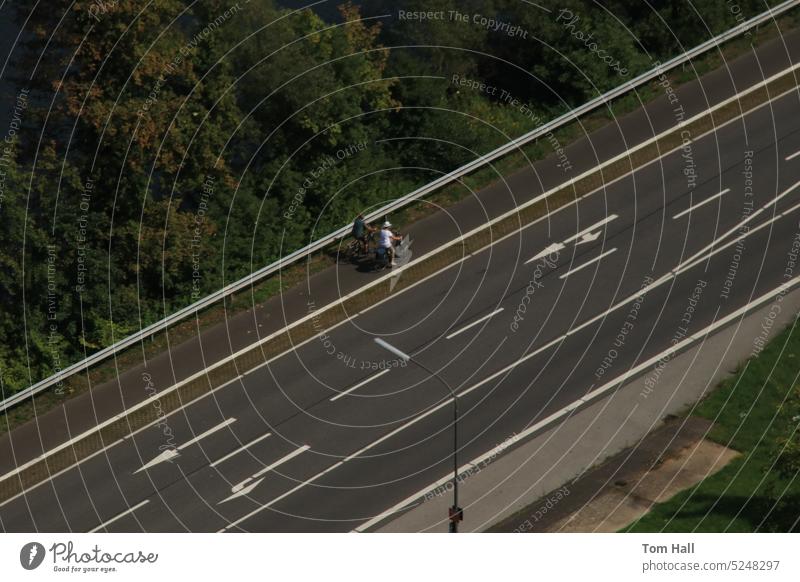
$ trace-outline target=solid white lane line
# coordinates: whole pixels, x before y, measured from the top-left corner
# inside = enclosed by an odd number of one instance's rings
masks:
[[[484,321],[503,311],[504,308],[499,308],[493,312],[469,324],[455,332],[452,333],[445,338],[448,340],[479,324]]]
[[[567,243],[575,241],[579,244],[583,242],[590,242],[598,238],[599,233],[595,236],[591,233],[619,217],[615,214],[611,214],[604,219],[582,230],[566,239],[561,243],[553,243],[536,255],[527,260],[524,264],[528,264],[532,262],[564,249]]]
[[[210,435],[235,422],[236,418],[230,418],[216,426],[175,448],[168,448],[164,450],[150,461],[134,472],[134,474],[153,467],[163,462],[174,458],[180,456],[180,451],[187,447],[196,443]]]
[[[696,258],[705,254],[709,249],[713,249],[719,243],[730,235],[741,233],[743,226],[750,222],[763,213],[772,206],[776,206],[779,201],[790,194],[800,186],[800,181],[798,181],[777,196],[749,215],[741,221],[690,257],[684,260],[683,265],[688,264]],[[747,237],[740,234],[735,240]],[[676,269],[681,266],[680,264]]]
[[[267,433],[264,435],[260,436],[239,448],[235,450],[221,458],[215,461],[208,466],[212,468],[220,464],[239,453],[245,450],[251,446],[269,437],[273,433]]]
[[[287,462],[297,456],[310,449],[310,445],[305,445],[290,453],[254,474],[251,478],[256,478],[261,476],[281,465]]]
[[[691,123],[755,91],[784,74],[800,68],[798,63],[701,112],[670,129],[641,143],[513,209],[493,219],[484,225],[462,235],[433,252],[422,255],[417,259],[367,284],[367,288],[379,284],[394,276],[398,270],[410,268],[431,255],[462,241],[476,232],[503,220],[525,208],[546,198],[553,193],[572,184],[590,174],[624,158]],[[271,340],[275,337],[315,316],[316,311],[231,355],[210,365],[204,369],[61,444],[1,476],[0,481],[11,477],[56,453],[71,447],[77,442],[97,432],[132,413],[153,403],[184,385],[235,359],[242,354]],[[681,144],[661,155],[579,197],[522,227],[495,240],[490,244],[467,256],[453,262],[394,294],[364,309],[361,313],[368,311],[393,298],[458,265],[474,255],[484,251],[524,230],[537,224],[599,192],[604,191],[610,186],[681,150],[685,146]],[[205,397],[211,395],[275,360],[314,340],[318,336],[312,336],[289,349],[192,400],[158,419],[136,430],[128,436],[132,436],[174,414]],[[780,93],[751,109],[693,138],[690,142],[695,143],[785,97],[796,93],[796,87]],[[1,507],[41,485],[106,451],[125,439],[119,439],[110,445],[59,471],[10,498],[0,503]],[[362,287],[324,307],[329,308],[342,303],[366,287]],[[321,333],[325,333],[349,321],[345,320],[329,327]]]
[[[677,219],[689,213],[722,196],[731,190],[727,188],[717,194],[706,199],[676,214],[671,218]]]
[[[694,267],[722,251],[736,244],[755,233],[765,228],[769,227],[774,223],[792,213],[800,209],[800,204],[798,204],[775,216],[769,220],[762,224],[751,229],[745,234],[732,240],[725,244],[712,250],[706,254],[696,258],[676,269],[676,274],[680,274]]]
[[[559,276],[559,279],[564,279],[573,274],[601,260],[605,257],[615,252],[616,252],[617,248],[613,248],[603,253],[597,257]]]
[[[233,486],[231,489],[232,494],[228,497],[217,503],[220,504],[224,503],[236,498],[246,495],[256,488],[263,480],[258,478],[281,465],[301,454],[310,448],[307,444],[303,446],[288,454],[239,483]]]
[[[391,370],[387,369],[367,378],[359,383],[344,391],[337,394],[329,399],[330,401],[334,401],[344,396],[369,383],[387,373]]]
[[[235,422],[236,422],[236,418],[230,418],[225,421],[214,427],[202,433],[194,438],[179,446],[177,448],[179,451],[191,445],[196,443],[227,426]]]
[[[619,387],[622,383],[648,369],[665,357],[677,352],[700,340],[704,339],[718,328],[722,327],[751,310],[767,302],[800,283],[800,277],[797,277],[752,301],[743,307],[703,329],[635,367],[582,397],[518,434],[514,436],[512,444],[525,439],[531,435],[548,427],[578,408]],[[354,532],[363,532],[391,515],[400,511],[427,494],[452,480],[452,472],[408,497],[394,506],[355,528]],[[495,456],[509,447],[509,443],[505,442],[461,466],[458,471],[459,475]]]
[[[94,533],[100,530],[105,528],[109,525],[123,517],[136,511],[136,510],[149,503],[149,500],[145,500],[123,512],[103,523],[92,529],[87,533]]]
[[[785,156],[785,161],[789,161],[795,158],[796,157],[800,156],[800,151],[798,151],[794,153],[786,157]]]

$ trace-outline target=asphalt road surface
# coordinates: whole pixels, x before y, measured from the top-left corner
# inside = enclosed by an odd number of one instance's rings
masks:
[[[678,149],[423,281],[318,336],[187,406],[17,497],[0,504],[0,528],[6,531],[350,531],[452,470],[452,416],[446,387],[418,366],[402,363],[372,341],[379,336],[434,370],[460,395],[460,459],[474,458],[646,360],[800,274],[796,261],[800,240],[800,103],[797,92],[773,99],[771,103]],[[656,366],[650,373],[652,390],[664,389]]]

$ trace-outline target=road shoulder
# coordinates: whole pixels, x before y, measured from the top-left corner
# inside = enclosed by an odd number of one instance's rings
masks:
[[[705,438],[712,425],[711,421],[695,417],[684,418],[670,417],[659,427],[644,437],[635,445],[619,453],[575,480],[548,494],[528,507],[491,527],[488,531],[513,533],[542,532],[616,532],[642,516],[657,503],[661,503],[718,471],[740,454]]]

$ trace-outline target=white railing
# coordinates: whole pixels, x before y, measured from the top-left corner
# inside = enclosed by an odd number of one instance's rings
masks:
[[[769,21],[799,4],[800,0],[788,0],[759,15],[642,74],[618,87],[584,104],[484,155],[369,214],[365,218],[370,221],[393,212],[418,199],[427,195],[491,162],[609,102],[630,90],[650,81],[671,69],[682,64],[746,31]],[[349,234],[352,226],[348,225],[270,264],[153,324],[31,386],[0,402],[0,412],[21,402],[62,381],[73,374],[86,369],[146,338],[212,305],[221,299],[248,287],[302,258],[325,247]]]

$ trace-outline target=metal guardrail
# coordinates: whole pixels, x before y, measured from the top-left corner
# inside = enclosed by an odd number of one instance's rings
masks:
[[[418,199],[427,195],[452,182],[595,109],[609,102],[630,90],[643,84],[748,30],[773,19],[777,16],[800,4],[800,0],[788,0],[719,35],[601,95],[545,124],[478,158],[365,216],[366,220],[370,221],[393,212]],[[210,306],[226,297],[250,286],[298,260],[335,242],[352,232],[348,225],[266,266],[204,298],[80,361],[0,402],[0,413],[60,382],[73,374],[86,369],[146,338]]]

